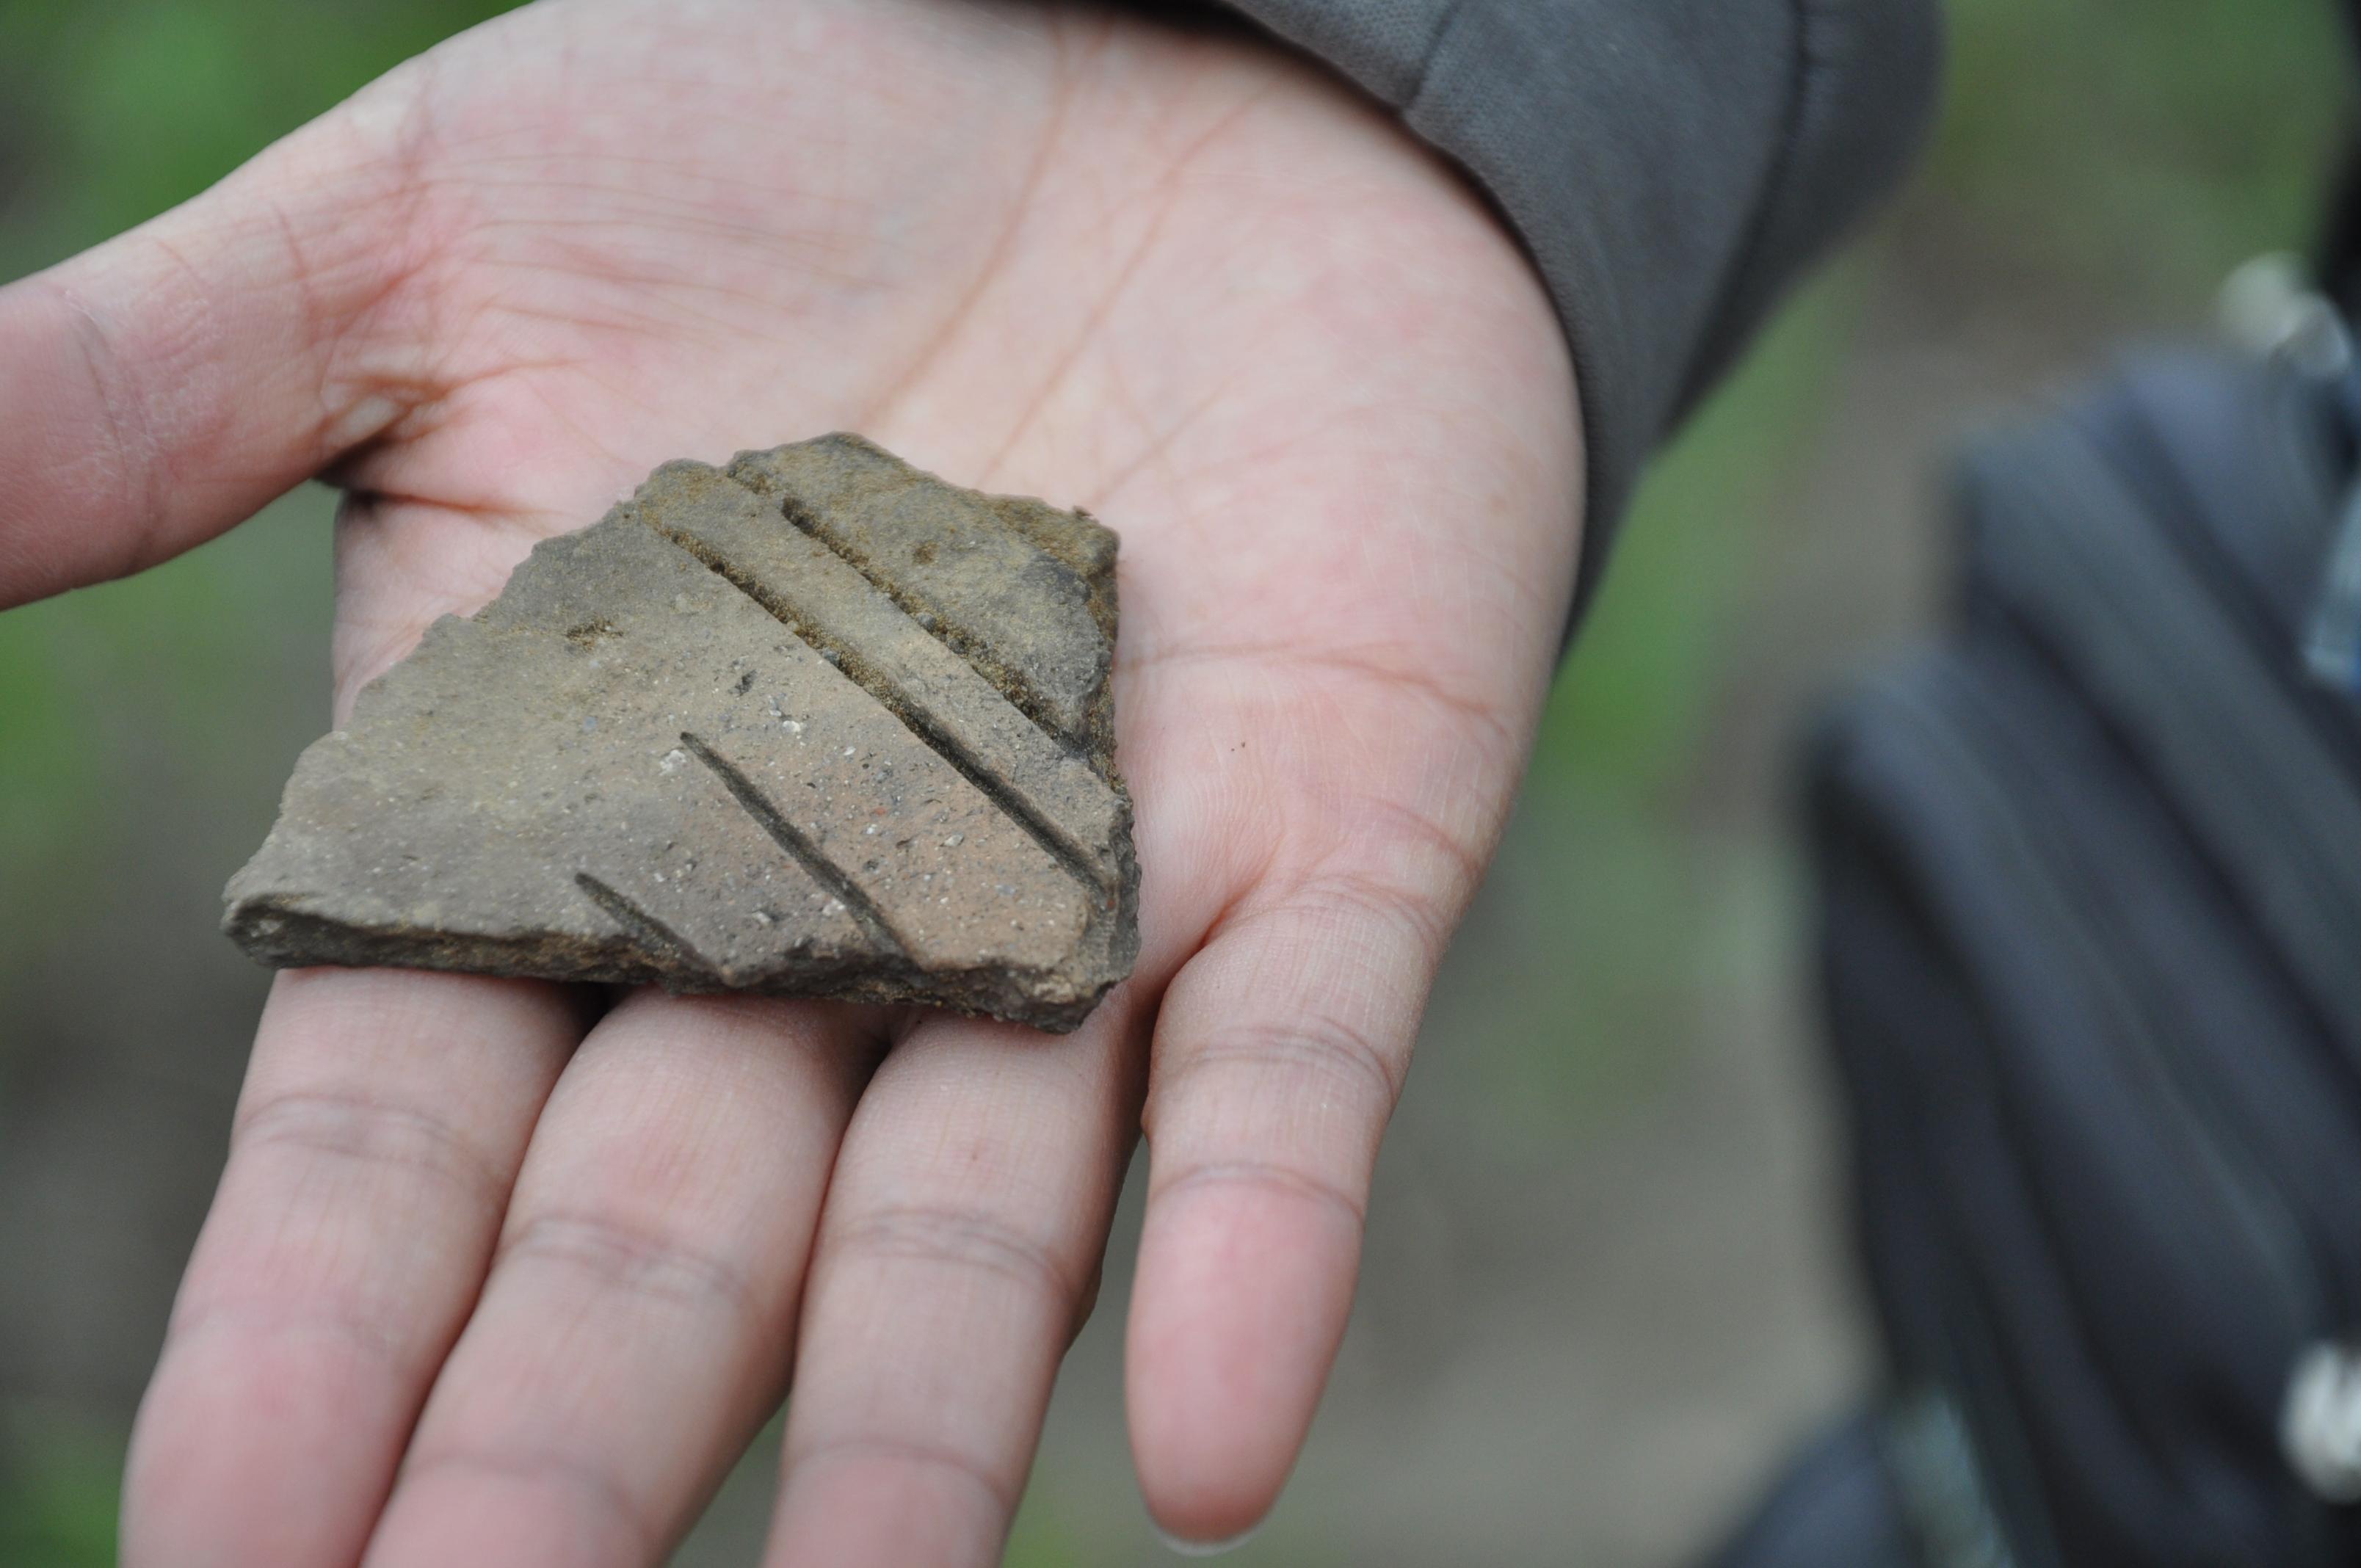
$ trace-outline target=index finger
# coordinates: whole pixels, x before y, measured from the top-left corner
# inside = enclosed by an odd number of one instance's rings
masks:
[[[477,1297],[533,1126],[582,1029],[573,996],[550,984],[398,970],[296,970],[280,977],[263,1017],[220,1189],[176,1302],[162,1356],[138,1416],[125,1487],[123,1561],[132,1564],[320,1564],[355,1561],[383,1501],[430,1383]]]

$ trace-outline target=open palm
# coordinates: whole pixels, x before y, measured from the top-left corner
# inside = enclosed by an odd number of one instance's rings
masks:
[[[1072,1036],[909,1012],[640,993],[597,1017],[577,993],[533,982],[351,970],[282,975],[263,1018],[227,1166],[139,1423],[126,1501],[126,1562],[136,1564],[653,1563],[673,1544],[793,1380],[775,1563],[973,1563],[997,1557],[1060,1360],[1091,1305],[1120,1177],[1144,1126],[1153,1167],[1129,1338],[1131,1433],[1148,1506],[1177,1534],[1217,1540],[1258,1519],[1282,1484],[1345,1324],[1372,1163],[1438,955],[1496,839],[1553,660],[1575,549],[1580,460],[1567,356],[1531,269],[1479,201],[1371,105],[1260,39],[1118,13],[898,0],[576,0],[528,8],[416,60],[179,212],[0,296],[0,604],[141,567],[213,534],[315,471],[344,485],[335,656],[340,712],[439,615],[479,608],[539,538],[593,520],[653,465],[851,428],[956,482],[1088,507],[1122,534],[1117,756],[1137,796],[1144,947],[1137,972]]]

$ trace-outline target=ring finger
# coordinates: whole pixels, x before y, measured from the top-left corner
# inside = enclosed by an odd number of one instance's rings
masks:
[[[1139,1076],[1129,1008],[1119,992],[1074,1035],[1054,1038],[1005,1025],[950,1019],[928,1023],[890,1057],[867,1092],[839,1162],[813,1266],[796,1388],[785,1432],[784,1486],[766,1561],[775,1568],[995,1563],[1030,1464],[1058,1364],[1088,1309],[1124,1165],[1137,1139]]]

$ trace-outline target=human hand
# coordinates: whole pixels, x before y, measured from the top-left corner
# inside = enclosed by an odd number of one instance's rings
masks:
[[[0,296],[0,605],[141,568],[214,534],[315,471],[342,484],[335,654],[338,714],[439,615],[480,607],[537,539],[592,520],[655,463],[852,428],[956,482],[1087,506],[1122,533],[1117,755],[1137,799],[1143,948],[1137,970],[1075,1035],[819,1003],[635,994],[598,1020],[557,986],[387,970],[282,974],[264,1015],[225,1172],[139,1422],[126,1492],[127,1564],[652,1563],[664,1554],[794,1379],[773,1563],[972,1563],[994,1560],[1024,1482],[1058,1360],[1090,1308],[1120,1177],[1144,1125],[1153,1158],[1127,1347],[1132,1443],[1149,1509],[1179,1536],[1220,1540],[1259,1519],[1283,1483],[1345,1322],[1370,1172],[1433,970],[1504,817],[1552,663],[1572,571],[1581,474],[1571,370],[1539,281],[1479,200],[1373,105],[1261,39],[1121,12],[894,0],[582,0],[521,11],[412,62],[190,204]]]

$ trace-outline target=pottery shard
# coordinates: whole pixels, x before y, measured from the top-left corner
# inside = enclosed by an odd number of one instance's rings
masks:
[[[709,466],[671,463],[594,527],[540,544],[486,610],[436,622],[412,654],[360,695],[350,723],[304,751],[266,844],[228,885],[226,931],[269,965],[367,964],[937,1004],[1060,1030],[1071,1028],[1131,966],[1137,946],[1129,801],[1111,760],[1115,537],[1087,516],[948,487],[856,437],[839,435]]]

